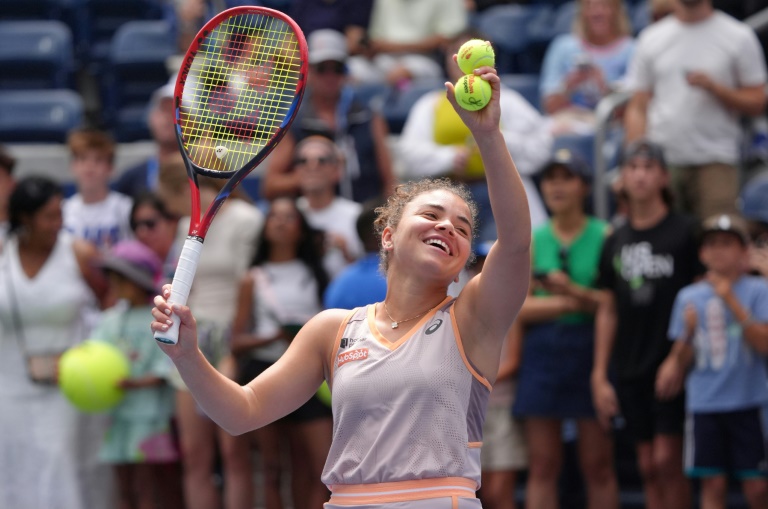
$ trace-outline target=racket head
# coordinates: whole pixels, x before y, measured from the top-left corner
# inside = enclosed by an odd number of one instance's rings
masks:
[[[242,6],[226,10],[214,17],[202,27],[186,52],[176,82],[174,97],[176,134],[180,149],[186,160],[188,173],[231,180],[226,187],[229,191],[266,157],[286,133],[299,107],[305,90],[308,65],[308,49],[303,33],[292,19],[280,11],[255,6]]]

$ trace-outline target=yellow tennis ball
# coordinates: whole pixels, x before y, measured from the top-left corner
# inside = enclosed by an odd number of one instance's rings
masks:
[[[108,410],[116,405],[122,400],[125,392],[116,385],[122,380],[130,376],[130,365],[128,360],[118,348],[108,343],[92,340],[88,340],[67,350],[62,356],[59,363],[59,385],[61,390],[70,402],[80,410],[86,412],[100,412]]]
[[[455,85],[455,95],[457,103],[463,108],[467,110],[474,111],[479,110],[485,107],[491,99],[492,89],[490,84],[478,76],[472,74],[468,74],[460,78]]]
[[[479,39],[470,39],[459,48],[457,55],[457,63],[462,72],[466,74],[472,74],[474,70],[480,67],[485,66],[495,67],[495,54],[490,42]]]

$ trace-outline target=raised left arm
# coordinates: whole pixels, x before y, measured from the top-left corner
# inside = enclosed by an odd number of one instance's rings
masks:
[[[492,85],[492,97],[490,103],[483,109],[473,112],[465,111],[456,103],[452,84],[447,83],[449,100],[472,133],[479,149],[485,170],[491,205],[497,225],[497,238],[488,255],[482,272],[468,283],[458,299],[456,310],[459,327],[472,360],[481,363],[486,356],[483,351],[494,352],[495,348],[487,349],[488,344],[500,348],[502,341],[515,318],[527,294],[530,275],[531,224],[528,203],[523,184],[510,154],[499,126],[500,116],[500,81],[494,69],[485,66],[475,72]],[[495,372],[496,367],[489,365],[486,373]],[[494,359],[498,364],[498,354]]]

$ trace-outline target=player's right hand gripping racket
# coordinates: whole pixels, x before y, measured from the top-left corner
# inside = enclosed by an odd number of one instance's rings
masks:
[[[238,183],[268,155],[285,133],[298,109],[304,92],[308,55],[306,41],[300,29],[292,19],[279,11],[257,7],[237,7],[224,11],[209,21],[200,31],[186,52],[177,80],[174,94],[176,135],[189,178],[191,201],[191,215],[189,231],[175,271],[169,303],[186,304],[206,234],[215,214]],[[201,218],[198,175],[229,179]],[[166,332],[156,332],[154,336],[157,341],[174,344],[178,341],[179,317],[172,314],[173,324]]]

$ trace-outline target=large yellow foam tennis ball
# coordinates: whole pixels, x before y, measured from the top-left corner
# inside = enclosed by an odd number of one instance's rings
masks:
[[[495,67],[495,54],[490,42],[479,39],[470,39],[459,48],[457,55],[457,63],[462,72],[466,74],[473,74],[474,70],[480,67],[485,66]]]
[[[124,396],[124,392],[116,385],[122,380],[130,376],[130,365],[128,360],[118,348],[110,344],[99,341],[89,340],[67,350],[62,356],[59,363],[59,385],[63,393],[72,404],[80,410],[86,412],[100,412],[108,410],[118,404]]]
[[[492,89],[490,84],[478,76],[472,74],[468,74],[460,78],[455,85],[455,96],[458,103],[461,107],[467,110],[474,111],[479,110],[485,107],[491,99]]]

